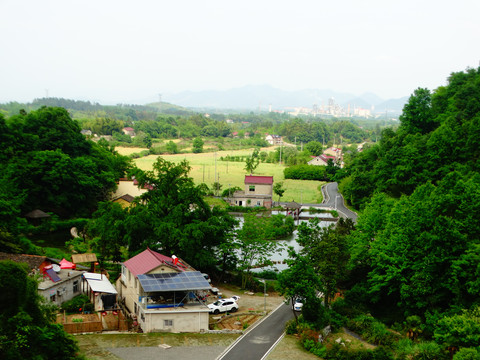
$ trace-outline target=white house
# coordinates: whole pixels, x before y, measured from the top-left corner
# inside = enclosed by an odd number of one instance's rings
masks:
[[[117,282],[117,289],[119,297],[133,317],[137,319],[138,323],[144,332],[166,331],[171,332],[199,332],[208,330],[209,318],[209,309],[201,299],[203,293],[212,287],[202,274],[180,259],[173,256],[168,257],[152,250],[148,249],[123,263],[121,275]]]

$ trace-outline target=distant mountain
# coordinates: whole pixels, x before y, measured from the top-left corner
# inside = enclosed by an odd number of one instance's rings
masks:
[[[328,104],[331,98],[338,104],[345,107],[349,105],[353,108],[354,106],[369,109],[373,106],[384,111],[386,105],[394,106],[388,110],[397,111],[401,111],[405,102],[405,98],[393,100],[385,100],[372,93],[365,93],[360,96],[356,96],[349,93],[342,93],[327,89],[322,90],[316,89],[309,89],[294,91],[288,91],[275,88],[268,85],[249,85],[242,87],[229,89],[222,91],[217,90],[195,91],[186,91],[174,94],[165,94],[164,97],[166,101],[185,107],[193,108],[216,109],[261,109],[266,111],[271,104],[273,110],[282,110],[286,108],[297,107],[306,107],[311,108],[315,104],[319,106]]]

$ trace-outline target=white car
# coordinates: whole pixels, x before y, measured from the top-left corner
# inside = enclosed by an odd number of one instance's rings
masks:
[[[297,311],[302,311],[304,300],[305,302],[304,298],[300,297],[296,297],[294,301],[294,310]]]
[[[218,314],[221,312],[235,312],[237,311],[239,307],[235,300],[231,299],[220,299],[211,304],[208,305],[209,311],[209,312],[214,314]]]

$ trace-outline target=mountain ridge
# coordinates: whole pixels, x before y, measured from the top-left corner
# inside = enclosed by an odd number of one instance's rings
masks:
[[[407,96],[396,99],[384,99],[375,94],[370,92],[366,92],[358,96],[347,92],[339,92],[329,89],[305,89],[292,91],[275,88],[269,85],[248,85],[222,90],[181,91],[183,92],[164,94],[164,100],[184,107],[195,108],[240,109],[257,109],[261,108],[265,109],[271,106],[273,110],[282,110],[293,107],[300,107],[327,106],[332,99],[337,104],[343,107],[351,106],[361,107],[367,109],[374,109],[374,112],[382,112],[386,111],[395,112],[401,112],[404,104],[409,100]]]

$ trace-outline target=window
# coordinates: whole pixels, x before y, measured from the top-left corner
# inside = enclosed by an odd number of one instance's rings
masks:
[[[75,293],[79,291],[79,281],[77,280],[73,282],[73,292]]]
[[[255,186],[254,185],[250,185],[249,187],[249,191],[251,192],[255,192]]]
[[[164,320],[164,327],[173,327],[173,320]]]
[[[259,206],[261,205],[261,201],[257,201],[256,205]]]
[[[50,296],[50,300],[51,302],[55,302],[56,300],[56,294],[51,294]]]

